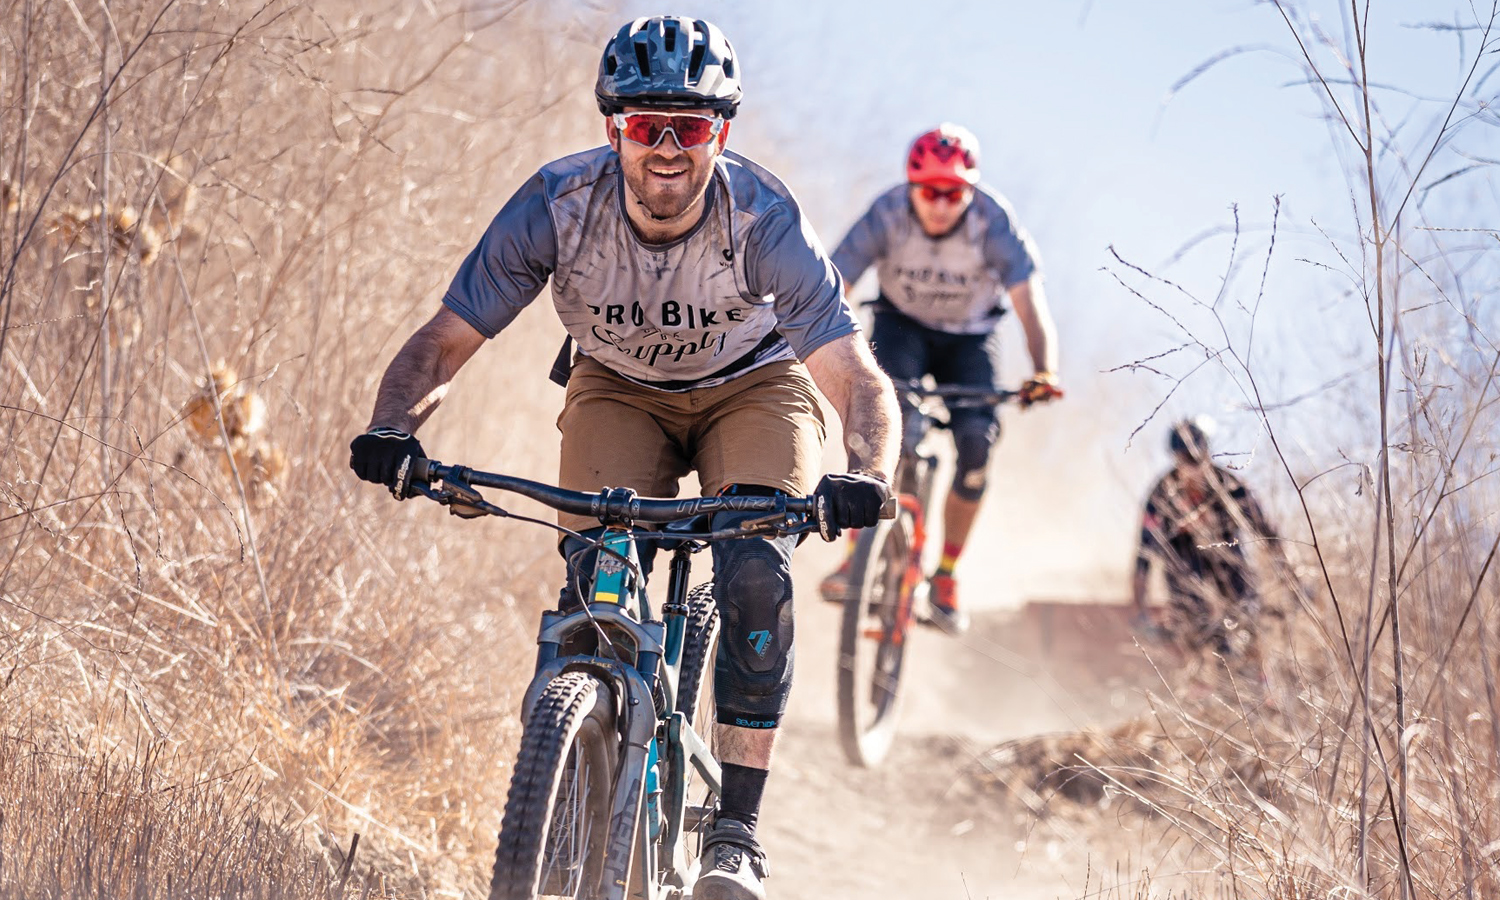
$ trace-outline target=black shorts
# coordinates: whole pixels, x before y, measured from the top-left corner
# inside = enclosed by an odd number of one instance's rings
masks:
[[[877,302],[870,337],[874,356],[886,373],[896,382],[918,379],[930,374],[937,383],[971,386],[995,389],[999,369],[999,337],[996,331],[983,334],[956,334],[932,329],[901,313],[885,302]],[[991,444],[998,435],[999,427],[996,407],[986,406],[955,409],[951,415],[951,428],[955,433],[966,432],[983,433]]]

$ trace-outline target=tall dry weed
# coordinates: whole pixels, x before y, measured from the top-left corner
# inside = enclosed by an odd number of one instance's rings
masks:
[[[450,524],[433,508],[400,507],[347,472],[347,442],[365,425],[380,369],[409,331],[431,314],[452,271],[505,196],[541,162],[591,142],[594,123],[572,57],[596,54],[591,10],[520,1],[456,12],[409,4],[161,2],[13,3],[0,7],[0,400],[0,680],[0,896],[328,896],[355,833],[362,837],[345,884],[399,893],[462,892],[478,884],[498,826],[517,688],[529,664],[531,615],[552,562],[545,538]],[[547,460],[515,426],[558,402],[540,389],[499,410],[455,403],[423,438],[436,455],[545,471]],[[530,318],[505,376],[543,384],[553,327]],[[478,365],[468,380],[499,377]]]
[[[1257,434],[1233,461],[1280,488],[1287,543],[1301,576],[1283,585],[1297,612],[1262,635],[1266,671],[1225,670],[1210,696],[1180,692],[1170,676],[1154,717],[1105,735],[1005,747],[978,782],[1047,812],[1076,793],[1152,847],[1155,884],[1186,886],[1192,896],[1257,898],[1394,897],[1481,898],[1500,894],[1500,731],[1495,648],[1500,647],[1500,422],[1499,234],[1481,211],[1493,209],[1493,161],[1478,149],[1493,137],[1493,56],[1500,43],[1500,6],[1459,6],[1445,22],[1402,22],[1382,3],[1350,3],[1336,31],[1302,5],[1273,0],[1267,10],[1284,22],[1301,89],[1312,90],[1326,113],[1335,154],[1347,176],[1350,221],[1301,223],[1317,239],[1291,251],[1279,201],[1268,204],[1267,224],[1251,233],[1236,216],[1224,283],[1201,293],[1119,256],[1115,274],[1148,313],[1168,320],[1180,344],[1129,367],[1164,376],[1163,406],[1188,378],[1212,378]],[[1406,34],[1446,36],[1449,50],[1427,68],[1455,72],[1451,93],[1407,92],[1377,68],[1404,27]],[[1321,306],[1297,311],[1295,329],[1276,330],[1268,319],[1267,276],[1289,269],[1330,295]],[[1313,364],[1287,353],[1289,332],[1300,335]],[[1183,81],[1235,56],[1229,51]]]

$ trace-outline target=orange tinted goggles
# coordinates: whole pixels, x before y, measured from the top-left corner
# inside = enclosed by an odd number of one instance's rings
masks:
[[[659,144],[670,130],[679,148],[688,149],[704,145],[719,135],[725,122],[722,117],[691,114],[678,114],[638,112],[634,113],[617,113],[612,116],[612,121],[625,139],[640,145],[653,148]]]
[[[921,184],[917,185],[921,198],[928,202],[935,202],[941,199],[951,203],[961,202],[969,188],[962,186],[955,186],[947,188],[941,188],[931,184]]]

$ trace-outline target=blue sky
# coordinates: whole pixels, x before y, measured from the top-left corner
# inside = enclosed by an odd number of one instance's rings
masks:
[[[1065,590],[1083,552],[1113,579],[1129,562],[1135,504],[1165,459],[1161,431],[1169,418],[1204,410],[1221,419],[1221,446],[1273,477],[1256,417],[1243,410],[1243,390],[1211,364],[1169,399],[1159,420],[1131,444],[1130,434],[1169,392],[1171,380],[1148,373],[1107,371],[1182,343],[1172,316],[1200,333],[1215,334],[1216,321],[1172,287],[1146,287],[1156,311],[1117,282],[1142,283],[1114,260],[1111,250],[1211,301],[1229,270],[1234,206],[1240,213],[1239,265],[1225,298],[1231,333],[1244,340],[1259,282],[1266,271],[1252,358],[1270,400],[1292,398],[1369,362],[1369,322],[1339,256],[1360,264],[1351,145],[1307,81],[1293,33],[1274,4],[1244,0],[1055,0],[1049,3],[852,0],[673,3],[672,12],[701,16],[722,26],[740,53],[746,98],[730,139],[735,148],[767,164],[793,187],[827,244],[833,245],[878,191],[901,178],[905,147],[914,135],[944,119],[965,124],[981,138],[985,179],[1009,197],[1042,249],[1069,399],[1055,408],[1012,418],[997,465],[999,498],[985,516],[1005,556],[1015,547],[1062,542],[1073,548],[1052,565],[1028,549],[1035,571],[1017,590]],[[1379,111],[1395,139],[1381,164],[1385,185],[1401,181],[1399,157],[1420,159],[1473,57],[1473,34],[1463,55],[1456,34],[1414,26],[1474,21],[1465,3],[1403,1],[1372,4],[1368,61],[1377,92]],[[1495,177],[1482,170],[1432,192],[1428,223],[1440,227],[1494,227]],[[1333,79],[1348,39],[1347,4],[1321,2],[1286,6]],[[1328,411],[1312,402],[1285,415],[1291,446],[1313,457],[1366,451],[1356,434],[1340,434],[1338,449],[1318,430]],[[1493,111],[1468,125],[1432,166],[1435,173],[1465,164],[1459,157],[1500,158]],[[1007,323],[1010,379],[1025,375],[1018,327]],[[1195,361],[1190,350],[1171,355],[1158,366],[1179,375]],[[659,14],[662,6],[629,0],[620,16]],[[1275,252],[1265,261],[1275,198],[1281,203]],[[1204,63],[1226,53],[1225,59],[1176,88]],[[1480,93],[1496,97],[1498,75]]]

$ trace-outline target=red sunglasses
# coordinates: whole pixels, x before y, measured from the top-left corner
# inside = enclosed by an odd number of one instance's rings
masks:
[[[924,201],[935,202],[941,199],[951,203],[957,203],[962,201],[969,189],[965,186],[956,186],[949,188],[940,188],[931,184],[921,184],[916,186],[920,195]]]
[[[704,145],[721,133],[725,121],[722,117],[691,114],[678,114],[643,112],[630,113],[617,113],[612,116],[613,123],[625,139],[639,145],[655,148],[670,130],[679,148],[688,149]]]

